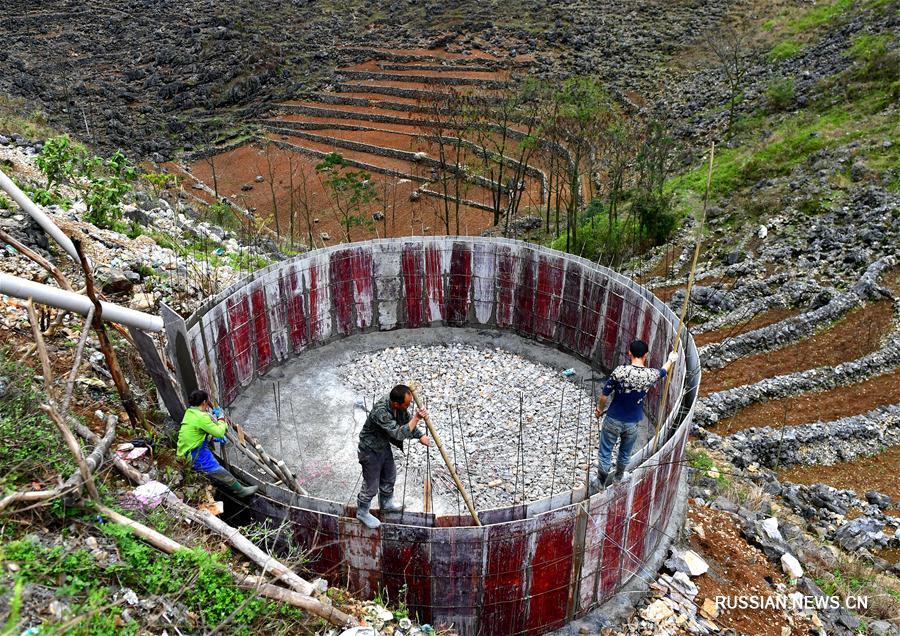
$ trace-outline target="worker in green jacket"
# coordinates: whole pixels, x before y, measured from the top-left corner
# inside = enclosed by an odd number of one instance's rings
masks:
[[[190,460],[194,469],[205,474],[208,479],[216,485],[242,499],[257,492],[258,486],[244,486],[226,469],[220,465],[210,450],[211,440],[224,442],[224,438],[227,427],[227,422],[220,408],[211,408],[207,392],[195,389],[189,396],[189,407],[185,412],[179,433],[177,445],[177,454]]]

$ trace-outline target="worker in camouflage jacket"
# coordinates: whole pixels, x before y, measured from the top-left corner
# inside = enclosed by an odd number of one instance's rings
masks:
[[[211,482],[239,497],[246,497],[256,492],[258,486],[244,486],[226,469],[221,466],[211,451],[211,441],[219,441],[223,443],[227,427],[227,422],[220,408],[212,408],[207,393],[201,390],[195,390],[188,396],[189,407],[185,412],[179,432],[177,447],[178,456],[188,459],[194,469],[205,474]]]
[[[407,385],[396,385],[388,396],[377,402],[369,413],[359,436],[358,459],[361,465],[363,485],[358,495],[357,518],[370,529],[380,527],[380,521],[370,513],[369,508],[374,495],[379,493],[379,509],[383,512],[394,512],[402,510],[403,504],[393,501],[394,484],[396,479],[396,469],[391,444],[402,450],[404,439],[418,439],[421,444],[428,446],[431,440],[417,427],[418,422],[427,416],[426,409],[417,409],[413,416],[408,412],[413,397]]]

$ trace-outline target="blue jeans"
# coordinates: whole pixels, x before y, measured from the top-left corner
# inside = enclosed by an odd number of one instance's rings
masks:
[[[598,461],[599,469],[604,473],[608,473],[610,468],[612,450],[616,442],[621,438],[617,462],[617,469],[624,470],[629,463],[632,451],[637,438],[637,431],[639,422],[623,422],[606,416],[601,430],[598,454]]]

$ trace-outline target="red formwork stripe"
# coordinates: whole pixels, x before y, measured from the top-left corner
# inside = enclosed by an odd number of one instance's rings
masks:
[[[443,251],[440,243],[429,243],[425,249],[425,278],[426,306],[428,322],[443,321],[444,305]]]
[[[532,335],[534,331],[535,274],[534,252],[529,249],[521,249],[519,254],[520,262],[520,274],[516,286],[514,312],[514,327],[520,333],[526,335]]]
[[[431,531],[431,557],[432,595],[435,611],[439,613],[443,622],[453,625],[459,635],[477,634],[478,605],[484,566],[483,551],[485,532],[483,528],[465,527],[467,528],[437,529]]]
[[[216,332],[216,343],[215,343],[217,363],[221,380],[221,398],[223,403],[228,404],[237,396],[238,382],[234,364],[234,358],[227,320],[224,314],[220,314],[215,318]]]
[[[422,623],[430,623],[433,617],[432,608],[433,602],[431,580],[432,574],[430,552],[431,547],[429,529],[424,527],[383,524],[381,528],[381,547],[382,561],[385,565],[382,571],[382,584],[391,598],[401,598],[401,589],[405,588],[406,603],[412,616],[417,616]]]
[[[470,301],[470,288],[472,280],[472,251],[470,245],[461,241],[453,242],[450,264],[446,317],[447,324],[453,326],[461,326],[467,323]]]
[[[199,333],[191,341],[190,348],[193,365],[197,372],[197,377],[199,388],[210,394],[215,393],[210,390],[209,376],[205,359],[197,345],[200,338]]]
[[[356,325],[361,331],[373,325],[374,298],[373,277],[373,261],[372,252],[366,248],[357,247],[352,250],[351,265],[354,299],[356,314]]]
[[[602,321],[603,326],[602,337],[600,344],[600,359],[603,367],[610,370],[626,361],[619,353],[624,350],[622,345],[619,341],[619,328],[624,302],[617,285],[611,283],[608,290]]]
[[[304,309],[304,298],[301,279],[294,265],[289,265],[288,275],[279,279],[282,301],[286,303],[291,349],[298,354],[309,342],[307,321]]]
[[[497,299],[496,322],[499,327],[509,327],[513,325],[515,314],[515,292],[517,273],[517,262],[510,246],[502,245],[497,247],[497,264],[496,268],[497,276]]]
[[[573,543],[575,519],[569,510],[562,510],[547,513],[538,519],[539,523],[535,539],[535,546],[531,564],[532,576],[529,597],[528,620],[527,627],[530,633],[539,634],[561,626],[565,623],[572,570],[573,552],[574,548]]]
[[[607,280],[605,276],[596,272],[588,272],[583,285],[581,305],[579,320],[578,352],[586,358],[590,359],[598,336],[598,329],[602,328],[602,318],[607,287]]]
[[[651,360],[653,360],[653,366],[660,367],[667,356],[670,349],[667,345],[665,323],[660,322],[657,327],[653,342],[650,344],[651,352]],[[646,400],[650,413],[655,415],[658,418],[660,416],[658,412],[661,393],[665,384],[664,380],[655,384],[648,392]],[[662,321],[661,317],[658,320]]]
[[[620,579],[622,560],[622,547],[627,524],[627,483],[623,482],[615,486],[611,499],[612,502],[607,512],[602,552],[600,583],[598,595],[598,602],[603,602],[610,599]]]
[[[264,289],[262,285],[258,284],[251,293],[252,318],[254,350],[257,372],[261,374],[266,372],[271,364],[272,354],[272,349],[269,338],[270,331]]]
[[[234,296],[227,301],[229,332],[232,342],[232,347],[238,382],[245,387],[253,377],[252,334],[248,297],[243,289]]]
[[[618,341],[623,347],[627,347],[630,343],[638,337],[639,319],[639,307],[635,302],[635,292],[628,289],[623,289],[623,306],[619,324],[619,332]]]
[[[305,566],[324,577],[333,585],[346,585],[346,575],[339,530],[338,517],[291,507],[290,512],[295,545],[305,548]]]
[[[352,322],[352,313],[354,301],[352,271],[352,250],[347,249],[331,252],[329,256],[329,276],[331,305],[335,318],[336,332],[341,335],[347,335],[351,332]]]
[[[668,458],[668,473],[664,495],[661,517],[659,523],[660,530],[664,531],[669,519],[672,509],[678,478],[680,474],[680,458],[678,452],[677,440],[676,439],[671,452]]]
[[[381,580],[381,572],[382,566],[381,559],[380,532],[366,528],[355,519],[341,517],[338,521],[340,532],[340,540],[343,557],[347,570],[346,574],[347,586],[351,593],[363,598],[368,598],[377,593]]]
[[[640,302],[640,317],[639,338],[650,345],[652,345],[652,340],[654,324],[654,318],[656,313],[648,303],[644,302]],[[654,350],[650,354],[649,360],[651,365],[656,367],[660,366],[664,358],[659,352]]]
[[[636,485],[632,496],[631,511],[626,544],[627,550],[624,567],[627,571],[626,575],[636,572],[642,567],[646,540],[649,528],[649,519],[653,496],[654,471],[646,471]]]
[[[558,326],[556,333],[557,342],[569,351],[574,352],[578,350],[579,317],[582,312],[580,305],[581,299],[581,283],[582,279],[581,268],[579,264],[569,261],[566,266],[565,277],[562,295],[562,301],[559,309]]]
[[[421,326],[425,323],[424,304],[424,287],[423,280],[424,276],[421,245],[416,243],[405,243],[402,249],[401,263],[404,287],[404,294],[406,302],[406,328],[416,328]]]
[[[525,597],[526,578],[524,569],[516,566],[525,562],[528,538],[525,530],[531,527],[527,521],[519,524],[504,524],[487,527],[487,543],[483,585],[484,589],[481,612],[481,618],[478,633],[486,636],[497,634],[519,634],[525,629],[526,602]]]
[[[664,528],[660,523],[665,509],[671,464],[672,451],[671,446],[664,446],[657,454],[649,459],[645,464],[655,464],[652,469],[655,474],[655,479],[649,521],[651,529],[646,540],[645,553],[652,551],[661,539]]]
[[[559,318],[560,306],[564,276],[563,262],[561,258],[541,255],[538,261],[538,271],[534,310],[535,316],[535,334],[545,339],[553,339]]]

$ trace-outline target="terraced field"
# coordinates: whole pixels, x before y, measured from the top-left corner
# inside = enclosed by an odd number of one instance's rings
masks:
[[[220,195],[270,221],[276,215],[282,233],[293,227],[298,237],[312,237],[315,246],[348,238],[329,200],[328,189],[314,168],[328,154],[338,152],[350,166],[367,171],[377,198],[365,211],[373,220],[351,230],[351,240],[383,236],[434,234],[480,234],[506,212],[512,198],[520,197],[519,209],[547,204],[548,188],[540,160],[534,159],[524,166],[516,159],[525,133],[514,124],[503,126],[467,111],[468,130],[453,122],[463,114],[453,106],[464,96],[488,101],[499,96],[517,71],[528,67],[527,57],[499,60],[476,50],[470,56],[440,50],[363,48],[344,48],[341,53],[359,60],[338,69],[332,91],[315,93],[277,104],[271,116],[258,121],[260,138],[210,157],[197,158],[179,171],[196,185],[193,192],[211,202],[214,187]],[[453,130],[466,130],[455,137]]]
[[[716,305],[698,308],[707,318],[692,326],[704,369],[695,443],[722,453],[738,467],[750,467],[753,475],[768,468],[775,485],[764,486],[771,492],[789,493],[784,502],[809,520],[816,530],[837,541],[853,529],[838,531],[857,517],[866,516],[873,528],[883,524],[886,539],[865,543],[869,549],[884,567],[892,567],[900,556],[900,541],[893,536],[892,520],[900,506],[900,346],[900,272],[895,255],[882,256],[843,278],[775,273],[766,246],[756,245],[744,264],[724,267],[709,264],[698,269],[697,280],[717,283]],[[650,263],[644,281],[659,297],[680,308],[685,282],[672,283],[672,249],[659,257],[666,266]],[[821,512],[803,502],[826,501],[820,497],[837,497],[850,502],[846,515],[822,527]],[[890,496],[894,503],[880,512],[867,502],[874,491]],[[892,221],[887,215],[878,221],[887,228]]]

